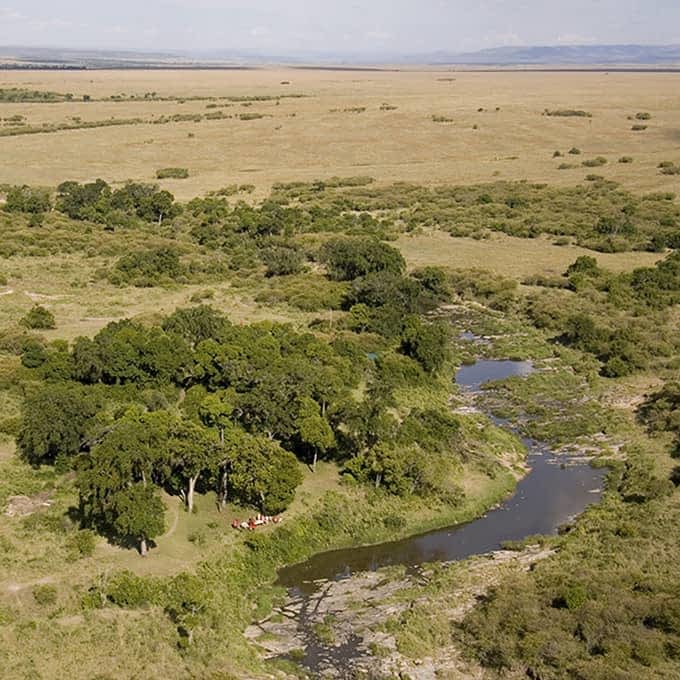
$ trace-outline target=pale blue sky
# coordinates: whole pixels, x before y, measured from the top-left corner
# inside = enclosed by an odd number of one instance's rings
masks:
[[[378,52],[418,53],[439,50],[455,52],[507,45],[610,43],[680,44],[680,0],[349,0],[338,2],[327,0],[9,0],[0,0],[0,45],[164,49],[253,49],[275,53],[292,53],[305,51]]]

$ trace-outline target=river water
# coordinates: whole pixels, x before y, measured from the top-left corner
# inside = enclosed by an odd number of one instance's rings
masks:
[[[527,461],[530,471],[517,485],[515,493],[503,503],[483,516],[468,523],[433,531],[401,540],[363,547],[338,550],[317,554],[305,562],[282,569],[279,573],[278,583],[288,588],[293,595],[302,596],[315,592],[319,581],[349,578],[353,573],[374,570],[391,565],[414,567],[425,563],[454,561],[500,549],[505,541],[522,539],[539,534],[555,534],[560,526],[572,520],[588,506],[601,498],[605,471],[593,468],[581,459],[553,453],[545,444],[524,438],[528,452]],[[529,362],[479,360],[474,364],[462,367],[456,374],[456,381],[462,390],[474,395],[484,383],[512,376],[526,376],[534,369]],[[511,428],[510,424],[495,420],[499,425]]]

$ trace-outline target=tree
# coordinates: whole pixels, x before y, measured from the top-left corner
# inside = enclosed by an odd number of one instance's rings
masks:
[[[300,402],[298,417],[298,435],[303,445],[311,450],[313,455],[312,469],[315,473],[318,456],[326,453],[335,443],[335,437],[332,429],[328,422],[320,413],[320,406],[313,400],[309,398],[302,398]]]
[[[148,549],[148,541],[163,533],[164,529],[164,514],[165,508],[162,501],[153,486],[137,483],[123,488],[117,491],[112,498],[112,512],[113,526],[119,535],[126,538],[133,538],[139,542],[141,556],[146,556]]]
[[[52,329],[56,327],[55,318],[53,314],[49,310],[42,306],[36,305],[21,319],[20,324],[31,329]]]
[[[47,189],[34,188],[26,185],[11,187],[7,193],[4,209],[9,212],[22,212],[37,215],[51,211],[51,204],[50,193]]]
[[[303,479],[295,456],[281,448],[279,444],[262,437],[253,436],[244,433],[241,438],[240,446],[231,464],[231,473],[229,479],[229,484],[235,495],[242,501],[259,507],[262,512],[278,513],[284,510],[292,500],[296,488]]]
[[[386,272],[401,275],[405,270],[406,264],[400,252],[396,249],[375,239],[369,238],[334,238],[324,244],[321,249],[319,256],[321,261],[326,265],[331,278],[341,281],[350,281],[371,273]]]
[[[93,384],[97,382],[101,379],[103,372],[102,361],[97,344],[89,338],[84,337],[80,337],[75,340],[72,351],[73,367],[73,378],[80,382],[88,384]]]
[[[156,248],[128,253],[119,258],[109,276],[112,283],[120,285],[133,285],[139,287],[150,287],[166,281],[173,281],[185,275],[185,269],[180,260],[179,254],[174,247],[162,246]]]
[[[71,456],[79,452],[94,428],[95,418],[103,405],[102,401],[94,394],[77,385],[68,384],[44,385],[38,393],[26,399],[23,406],[20,432],[17,439],[18,448],[22,456],[31,464],[53,463],[58,455]]]
[[[404,325],[400,349],[405,355],[418,361],[426,372],[434,373],[443,365],[448,356],[448,329],[443,323],[424,323],[417,317],[408,317]]]
[[[48,354],[46,349],[42,342],[32,337],[27,337],[23,343],[21,349],[22,353],[21,358],[22,365],[28,368],[37,368],[43,365],[48,360]]]
[[[56,205],[57,209],[73,219],[80,220],[102,221],[104,215],[110,211],[110,201],[111,191],[109,185],[101,179],[97,179],[94,183],[81,184],[73,181],[64,182],[57,187],[57,200]]]
[[[227,501],[228,493],[228,476],[234,452],[234,446],[238,447],[238,436],[235,436],[233,418],[237,408],[237,396],[235,391],[231,388],[215,393],[211,393],[204,397],[198,409],[198,414],[201,420],[206,426],[216,428],[218,432],[220,450],[216,452],[217,459],[218,493],[218,507],[220,511]]]
[[[166,332],[180,336],[193,347],[208,339],[219,340],[231,325],[224,315],[209,305],[200,305],[194,307],[177,309],[174,313],[164,319],[162,327]]]
[[[177,626],[179,633],[189,646],[193,643],[193,630],[198,623],[201,615],[206,608],[209,600],[209,594],[205,580],[195,575],[183,572],[173,578],[167,590],[167,601],[165,605],[165,611]]]
[[[371,310],[367,305],[360,303],[352,306],[349,310],[346,320],[346,324],[347,328],[355,332],[360,333],[364,332],[369,328],[371,321]]]
[[[184,482],[185,488],[183,494],[186,500],[186,508],[189,513],[193,512],[196,483],[203,472],[216,466],[218,457],[216,442],[207,430],[196,423],[175,419],[170,424],[169,435],[166,445],[166,454],[174,475]]]

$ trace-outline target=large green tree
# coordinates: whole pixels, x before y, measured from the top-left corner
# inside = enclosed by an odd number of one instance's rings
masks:
[[[146,556],[148,549],[148,541],[160,535],[164,530],[164,514],[165,508],[154,486],[137,483],[118,489],[112,496],[111,514],[114,528],[121,537],[134,539],[139,542],[141,556]]]
[[[20,431],[17,440],[18,448],[23,458],[33,464],[52,463],[59,456],[71,456],[78,453],[89,437],[94,434],[95,418],[103,406],[103,402],[96,394],[78,385],[66,383],[64,384],[44,385],[36,394],[27,398],[23,405]]]

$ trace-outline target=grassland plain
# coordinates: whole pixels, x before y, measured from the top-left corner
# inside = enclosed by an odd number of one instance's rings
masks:
[[[232,183],[254,183],[257,196],[265,196],[273,182],[316,179],[323,176],[368,174],[381,181],[402,180],[425,184],[462,184],[500,179],[526,179],[560,185],[577,183],[588,173],[579,161],[600,156],[610,161],[597,172],[634,190],[678,190],[680,177],[659,174],[658,163],[677,160],[680,149],[678,74],[575,73],[476,73],[429,71],[371,71],[259,70],[241,71],[162,71],[0,72],[0,88],[18,87],[75,94],[74,101],[53,103],[1,103],[0,119],[23,115],[28,126],[74,121],[99,121],[224,112],[234,118],[155,124],[145,123],[0,138],[0,155],[13,161],[0,167],[0,182],[53,186],[65,179],[153,180],[158,167],[186,167],[191,174],[187,180],[163,180],[162,184],[183,200]],[[206,109],[212,103],[190,97],[280,96],[295,93],[307,97],[247,102],[215,101],[228,108]],[[542,116],[544,110],[587,110],[593,117]],[[652,114],[645,131],[632,131],[630,118],[641,112]],[[177,99],[170,101],[143,100],[146,92]],[[560,160],[579,160],[571,170],[559,170]],[[123,93],[140,97],[138,101],[108,99]],[[240,113],[261,113],[263,118],[241,121]],[[578,158],[567,153],[573,147],[583,152]],[[633,159],[633,163],[617,163],[624,155]],[[558,149],[566,158],[552,158]],[[452,121],[436,123],[432,116]],[[81,101],[86,93],[93,101]]]

